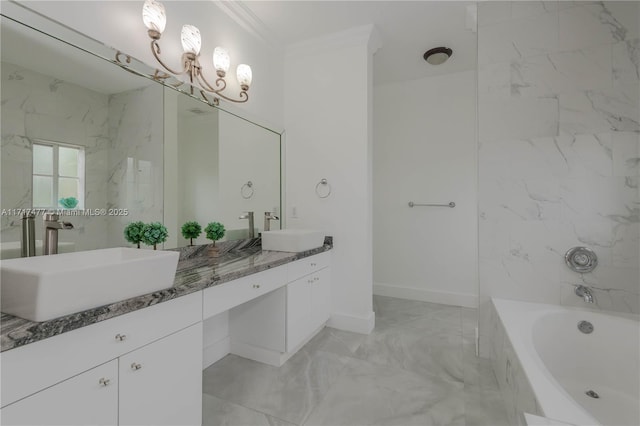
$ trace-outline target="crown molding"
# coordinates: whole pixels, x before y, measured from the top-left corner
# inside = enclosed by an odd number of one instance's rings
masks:
[[[252,11],[250,7],[240,0],[213,0],[214,4],[229,17],[239,25],[246,31],[263,43],[272,49],[282,51],[284,44],[266,24]]]
[[[307,40],[287,46],[285,53],[286,57],[302,56],[316,53],[328,50],[333,50],[353,46],[365,46],[371,54],[375,53],[381,46],[381,38],[377,29],[372,23],[367,25],[361,26]]]

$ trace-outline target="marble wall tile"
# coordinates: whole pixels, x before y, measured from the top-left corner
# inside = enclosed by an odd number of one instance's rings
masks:
[[[631,132],[613,132],[612,137],[613,171],[615,176],[636,176],[640,175],[640,134]]]
[[[106,95],[10,64],[2,63],[2,147],[1,156],[2,168],[2,208],[31,208],[32,162],[31,139],[40,139],[77,144],[85,147],[85,208],[129,207],[111,201],[107,190],[109,173],[114,173],[110,163],[119,159],[112,154],[112,139],[109,133],[110,98]],[[60,241],[74,242],[76,251],[107,247],[108,236],[113,235],[111,246],[119,246],[125,243],[121,237],[123,224],[119,224],[113,233],[109,232],[110,221],[126,222],[128,218],[90,217],[75,216],[68,219],[75,228],[60,233]],[[157,126],[153,137],[126,138],[132,135],[147,135],[142,124],[138,130],[132,120],[141,116],[138,110],[148,110],[150,104],[161,110],[162,98],[150,99],[140,99],[135,108],[121,111],[127,115],[124,119],[132,130],[117,141],[122,143],[122,151],[132,141],[141,142],[132,148],[154,158],[160,157],[159,163],[162,168],[162,151],[149,145],[148,140],[163,140],[158,135]],[[145,199],[144,209],[162,202],[162,176],[153,180],[147,170],[145,183],[152,195]],[[1,238],[5,241],[19,241],[21,229],[9,226],[14,217],[3,216]],[[37,237],[41,239],[41,221],[36,221]],[[155,214],[154,220],[161,219],[161,215]]]
[[[479,258],[483,259],[498,260],[508,253],[510,241],[509,236],[509,228],[505,226],[503,221],[487,219],[481,212],[479,222]],[[517,223],[521,223],[519,220]]]
[[[127,244],[122,235],[123,230],[127,223],[134,221],[150,222],[163,220],[163,149],[163,93],[160,86],[153,85],[109,96],[109,135],[111,143],[109,151],[108,192],[109,208],[129,208],[129,215],[114,217],[109,222],[108,231],[110,247]]]
[[[511,95],[511,62],[498,62],[478,65],[478,81],[482,83],[478,88],[478,95],[480,99],[488,100],[493,99],[508,99]],[[480,4],[488,4],[497,2],[486,2]]]
[[[516,19],[526,17],[538,16],[546,13],[555,12],[558,10],[558,1],[517,1],[512,3],[511,14],[512,19]]]
[[[480,186],[481,196],[479,202],[479,206],[481,217],[490,220],[509,222],[515,220],[527,221],[532,220],[560,220],[562,210],[562,200],[561,193],[556,180],[551,178],[545,179],[502,179],[486,180],[481,177]]]
[[[558,15],[559,29],[557,42],[561,50],[570,50],[598,46],[615,43],[623,40],[637,32],[637,21],[633,22],[636,7],[630,1],[628,6],[620,4],[626,2],[604,2],[600,3],[580,4],[571,8],[560,10]],[[615,7],[608,4],[610,3],[615,3]]]
[[[479,46],[478,101],[479,109],[479,212],[480,301],[479,316],[480,352],[482,356],[498,356],[504,348],[493,347],[491,338],[501,339],[490,311],[490,296],[539,302],[568,304],[583,303],[571,292],[576,279],[592,286],[599,295],[601,308],[629,312],[637,311],[640,288],[638,265],[640,261],[638,159],[640,128],[638,52],[639,6],[637,2],[562,2],[546,4],[512,2],[479,6],[478,42]],[[600,258],[600,270],[587,278],[572,276],[562,260],[566,250],[575,245],[590,246]],[[533,100],[555,102],[556,117],[525,103]],[[505,89],[507,82],[504,70],[507,63],[509,67],[509,94]]]
[[[551,11],[534,16],[528,16],[520,18],[515,18],[482,27],[482,31],[478,31],[478,63],[482,65],[490,63],[503,62],[515,59],[543,54],[558,50],[558,11]],[[484,19],[482,10],[479,10],[479,22]]]
[[[507,299],[524,300],[541,303],[560,304],[560,269],[562,265],[558,263],[538,263],[528,262],[521,259],[505,258],[498,261],[481,259],[479,263],[479,273],[482,284],[481,295],[488,295]]]
[[[640,39],[636,38],[636,39],[627,40],[614,44],[612,48],[613,74],[613,78],[614,84],[627,83],[638,83],[640,80]]]
[[[612,49],[610,44],[600,47],[541,55],[514,60],[511,64],[511,92],[513,96],[532,97],[553,97],[559,94],[581,90],[608,89],[612,88]]]
[[[508,1],[489,1],[485,2],[478,2],[478,27],[482,27],[502,22],[509,21],[511,18],[511,14],[512,2]]]
[[[549,136],[556,136],[558,132],[558,100],[553,98],[535,99],[512,98],[507,100],[485,99],[479,98],[479,138],[481,142],[500,139],[524,139]]]
[[[601,133],[613,130],[617,131],[636,132],[640,131],[637,91],[633,91],[615,88],[617,89],[605,90],[583,91],[559,95],[559,113],[560,131],[571,134],[592,133]]]

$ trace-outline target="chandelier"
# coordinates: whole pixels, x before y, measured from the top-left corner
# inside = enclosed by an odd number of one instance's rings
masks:
[[[238,65],[236,72],[237,80],[241,90],[237,98],[230,97],[222,93],[227,87],[225,78],[230,66],[230,57],[226,49],[219,47],[215,48],[213,54],[213,65],[217,77],[212,85],[205,77],[199,59],[201,47],[201,37],[199,29],[192,25],[183,25],[181,35],[181,42],[183,50],[181,59],[182,69],[175,70],[168,66],[161,58],[161,50],[159,41],[166,25],[166,15],[164,6],[160,2],[153,0],[145,0],[142,12],[143,21],[148,30],[148,34],[151,39],[151,51],[158,62],[167,72],[156,70],[153,78],[160,80],[165,80],[173,76],[187,75],[191,84],[190,91],[193,96],[194,89],[199,91],[201,96],[210,103],[218,106],[220,98],[233,102],[242,103],[248,100],[248,91],[252,81],[252,72],[250,66],[245,64]],[[214,99],[210,100],[207,95],[212,94]],[[179,87],[183,83],[179,83],[173,86]]]

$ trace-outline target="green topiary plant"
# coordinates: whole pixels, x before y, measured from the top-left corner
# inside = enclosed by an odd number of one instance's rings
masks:
[[[142,233],[142,242],[148,245],[153,245],[155,251],[157,249],[157,245],[166,241],[168,237],[168,233],[167,229],[164,225],[159,222],[152,222],[154,223],[145,224]]]
[[[221,223],[217,222],[211,222],[206,226],[204,230],[206,234],[206,238],[213,241],[213,245],[215,246],[215,242],[225,236],[225,228]]]
[[[194,221],[189,221],[184,223],[181,229],[182,236],[186,239],[190,239],[190,245],[193,246],[193,239],[198,237],[202,233],[202,229],[200,224]]]
[[[136,222],[132,222],[127,225],[124,230],[124,236],[127,241],[133,244],[137,244],[137,248],[140,248],[140,243],[142,240],[142,235],[143,229],[145,225],[143,222],[140,221]]]

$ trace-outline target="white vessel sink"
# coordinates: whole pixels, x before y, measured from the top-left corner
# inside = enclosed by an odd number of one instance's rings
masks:
[[[21,245],[20,241],[13,241],[11,242],[4,242],[0,243],[0,259],[6,259],[21,258]],[[58,253],[69,253],[75,251],[75,242],[58,242]],[[37,255],[42,255],[43,244],[41,240],[36,240],[36,251]]]
[[[290,252],[300,252],[309,250],[320,247],[324,244],[324,232],[315,230],[293,229],[285,229],[283,230],[266,231],[262,233],[262,249],[266,250]]]
[[[127,248],[113,248],[72,253],[5,260],[0,262],[1,286],[1,308],[2,312],[30,320],[40,322],[164,289],[173,285],[179,256],[179,252],[146,250]]]

